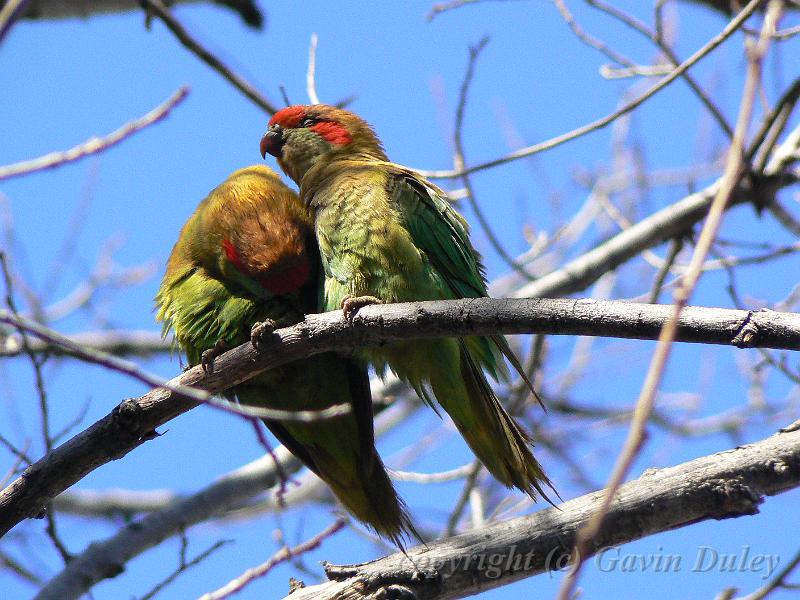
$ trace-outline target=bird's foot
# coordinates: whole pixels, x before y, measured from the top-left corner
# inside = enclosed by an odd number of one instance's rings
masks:
[[[205,373],[208,374],[212,373],[214,369],[214,360],[228,349],[228,345],[223,339],[219,339],[212,348],[205,350],[201,355],[201,365]]]
[[[260,350],[262,342],[274,332],[277,327],[277,322],[271,319],[267,319],[265,320],[254,324],[251,329],[251,343],[256,350]]]
[[[365,306],[385,303],[380,299],[371,295],[357,296],[347,295],[342,301],[342,308],[344,316],[347,321],[352,322],[353,318],[360,308]]]

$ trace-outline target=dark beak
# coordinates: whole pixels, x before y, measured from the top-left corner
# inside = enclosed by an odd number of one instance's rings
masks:
[[[269,153],[277,158],[280,158],[284,141],[281,128],[277,127],[268,130],[261,140],[260,145],[260,151],[263,158]]]

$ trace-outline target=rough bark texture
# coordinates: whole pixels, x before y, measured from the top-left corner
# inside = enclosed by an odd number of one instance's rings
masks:
[[[579,528],[585,524],[599,504],[602,492],[595,492],[528,516],[515,519],[408,550],[407,555],[397,553],[366,563],[342,566],[326,564],[326,572],[331,582],[295,590],[286,600],[345,600],[389,598],[403,598],[409,600],[439,600],[463,597],[497,587],[550,570],[565,568]],[[621,487],[595,543],[592,554],[603,548],[629,542],[655,533],[685,526],[700,521],[756,514],[764,496],[777,494],[800,485],[800,430],[779,433],[759,442],[701,458],[671,468],[648,470],[639,478]]]
[[[451,335],[537,333],[655,339],[672,310],[671,306],[628,303],[616,301],[482,298],[465,300],[411,303],[364,307],[349,324],[338,311],[308,316],[303,323],[279,330],[256,351],[248,342],[215,359],[213,373],[206,374],[200,367],[192,368],[169,382],[175,386],[184,385],[218,393],[265,370],[327,350],[350,351],[353,347],[377,345],[393,340]],[[125,400],[108,415],[60,446],[25,470],[21,476],[0,492],[0,537],[25,518],[41,516],[44,506],[53,498],[99,466],[122,457],[139,445],[157,436],[155,428],[195,406],[195,402],[163,389],[156,389],[138,398]],[[681,341],[800,350],[800,314],[689,307],[683,311],[677,340]]]

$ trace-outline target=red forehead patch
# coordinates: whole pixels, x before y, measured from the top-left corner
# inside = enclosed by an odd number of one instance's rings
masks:
[[[277,124],[285,128],[292,128],[298,126],[306,113],[306,107],[301,105],[295,105],[283,109],[275,113],[269,121],[269,125]]]

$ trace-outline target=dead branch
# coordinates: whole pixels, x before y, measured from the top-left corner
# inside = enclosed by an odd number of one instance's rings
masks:
[[[194,494],[181,498],[169,493],[151,494],[144,504],[133,505],[112,492],[95,495],[96,502],[82,503],[82,509],[99,508],[110,511],[121,508],[128,510],[152,510],[147,515],[129,523],[107,539],[96,541],[74,557],[62,571],[40,589],[39,598],[61,599],[79,597],[100,581],[118,574],[130,560],[162,542],[166,539],[212,518],[281,510],[332,497],[326,485],[311,472],[305,473],[298,486],[292,486],[280,497],[269,492],[284,484],[281,478],[299,471],[303,464],[282,446],[275,451],[232,471]],[[419,404],[409,402],[394,405],[377,416],[375,424],[376,438],[401,423]],[[266,499],[253,506],[252,499],[268,490]],[[141,500],[143,495],[134,493]]]
[[[604,498],[602,492],[594,492],[542,511],[411,549],[405,554],[399,552],[367,563],[340,566],[325,564],[326,572],[330,582],[296,590],[286,600],[371,599],[385,597],[405,597],[428,600],[460,598],[501,586],[547,571],[564,570],[574,563],[572,551],[577,531],[586,524]],[[603,549],[706,520],[730,518],[756,514],[765,496],[775,495],[800,486],[800,430],[777,434],[756,443],[696,459],[670,468],[648,470],[640,477],[623,485],[616,495],[604,524],[588,554],[595,555]]]
[[[29,0],[22,15],[22,18],[37,20],[71,18],[87,18],[94,15],[117,12],[126,12],[140,9],[141,5],[140,0]],[[165,0],[164,5],[169,6],[175,6],[183,4],[213,3],[230,9],[239,14],[242,19],[247,25],[259,29],[263,26],[264,16],[254,0]]]
[[[148,12],[158,16],[180,43],[218,73],[232,85],[255,104],[269,114],[275,113],[278,109],[267,99],[249,82],[242,76],[234,72],[229,68],[215,55],[194,38],[190,33],[171,13],[165,4],[158,0],[141,0],[142,4]]]
[[[119,356],[130,355],[145,356],[158,353],[168,353],[174,349],[171,343],[155,331],[113,331],[101,330],[81,333],[68,336],[69,340],[75,345]],[[39,339],[29,339],[28,344],[30,350],[35,353],[46,353],[53,356],[60,356],[71,355],[65,347]],[[11,357],[20,355],[23,351],[20,336],[11,334],[0,337],[0,357]]]
[[[249,342],[221,355],[215,362],[213,373],[205,373],[199,365],[168,381],[170,387],[187,386],[213,393],[218,393],[263,371],[328,350],[351,351],[353,347],[375,345],[395,340],[456,335],[543,333],[558,335],[589,335],[655,340],[671,312],[672,306],[589,300],[502,299],[481,298],[464,300],[410,303],[364,307],[349,324],[339,311],[308,316],[304,322],[277,331],[258,353]],[[0,492],[0,537],[24,518],[41,516],[47,502],[102,464],[122,457],[144,442],[157,437],[156,428],[195,406],[197,402],[159,387],[141,397],[123,401],[111,413],[51,452],[24,471],[20,477]],[[789,313],[689,307],[682,312],[676,340],[693,342],[767,348],[800,349],[800,315]]]
[[[56,167],[105,150],[129,137],[133,134],[165,118],[175,106],[181,102],[189,94],[189,88],[184,85],[163,103],[139,119],[129,122],[107,136],[103,138],[94,137],[79,145],[65,151],[54,152],[38,158],[5,166],[0,166],[0,180],[31,173]]]

